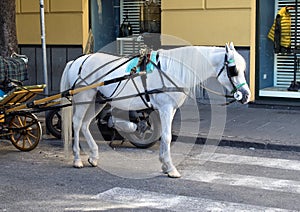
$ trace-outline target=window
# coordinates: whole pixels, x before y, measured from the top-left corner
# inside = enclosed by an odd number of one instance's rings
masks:
[[[259,59],[258,69],[259,85],[259,97],[272,97],[295,98],[300,98],[300,92],[288,91],[289,86],[294,79],[294,67],[295,56],[294,52],[300,44],[300,0],[261,0],[257,0],[259,7],[257,11],[258,15],[258,27],[257,27],[259,34],[258,39],[259,47],[257,51]],[[283,7],[288,6],[295,7],[297,1],[298,1],[298,16],[295,12],[295,10],[290,10],[291,18],[291,53],[281,53],[275,54],[273,42],[267,37],[270,29],[279,10]],[[296,76],[296,81],[300,81],[300,75],[299,71],[300,67],[299,64]],[[296,55],[300,63],[300,48],[298,53]]]
[[[127,55],[137,53],[141,46],[145,44],[148,45],[153,43],[153,41],[148,42],[149,38],[146,34],[149,33],[160,33],[161,27],[161,0],[120,0],[120,15],[121,25],[123,21],[127,18],[128,21],[132,27],[132,36],[128,37],[120,38],[116,38],[119,42],[119,53],[122,55]],[[143,36],[141,40],[137,37],[143,33]],[[152,45],[151,48],[157,47]]]
[[[275,57],[275,70],[274,86],[277,87],[282,87],[287,88],[289,87],[294,75],[294,54],[292,53],[290,54],[276,54]],[[299,32],[300,20],[299,13],[296,17],[295,10],[290,10],[291,18],[292,22],[291,31],[292,39],[291,37],[292,43],[291,47],[292,51],[296,48],[296,42],[298,47],[300,43],[299,37],[297,40],[295,40],[296,36],[295,31],[295,20],[297,17],[297,35]],[[282,7],[289,6],[295,6],[295,1],[297,0],[278,0],[276,7],[276,14]],[[300,75],[298,70],[297,72],[297,79],[299,79],[300,81]],[[300,12],[300,8],[298,8],[298,13]],[[299,4],[300,6],[300,2],[299,0]],[[299,54],[298,57],[300,56]]]

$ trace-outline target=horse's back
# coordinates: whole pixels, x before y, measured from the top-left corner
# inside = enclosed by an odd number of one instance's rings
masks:
[[[100,53],[95,53],[87,55],[84,55],[79,57],[73,61],[68,72],[70,82],[73,83],[78,79],[80,78],[87,82],[91,79],[92,80],[104,74],[105,73],[114,66],[114,63],[110,63],[110,61],[116,61],[120,58],[119,57],[114,55],[102,53],[98,52]]]

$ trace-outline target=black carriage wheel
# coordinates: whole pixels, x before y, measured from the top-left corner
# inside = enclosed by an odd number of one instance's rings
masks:
[[[46,125],[47,131],[57,138],[57,139],[61,139],[61,116],[60,109],[54,109],[49,111],[46,116]]]
[[[11,117],[9,123],[9,129],[10,139],[13,145],[18,149],[22,151],[30,151],[34,149],[38,144],[41,138],[42,130],[42,129],[41,125],[36,116],[30,113],[19,113],[21,114],[16,114]]]
[[[159,139],[161,135],[161,124],[159,115],[157,111],[154,111],[150,110],[148,111],[139,113],[141,114],[140,119],[138,123],[135,123],[138,125],[138,129],[133,133],[122,133],[121,135],[125,137],[127,139],[135,146],[139,148],[148,148],[154,145]]]

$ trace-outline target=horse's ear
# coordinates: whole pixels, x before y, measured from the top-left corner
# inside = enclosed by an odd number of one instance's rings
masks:
[[[230,42],[230,46],[229,44],[230,49],[234,51],[235,49],[233,42]]]
[[[229,47],[227,42],[225,45],[226,54],[227,53],[229,52]]]

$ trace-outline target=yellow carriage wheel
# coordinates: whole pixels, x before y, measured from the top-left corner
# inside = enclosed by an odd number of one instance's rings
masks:
[[[9,122],[9,129],[10,139],[13,145],[18,149],[22,151],[29,151],[34,149],[38,144],[41,138],[42,130],[41,125],[36,116],[30,113],[20,113],[18,114],[14,114],[11,118]]]

